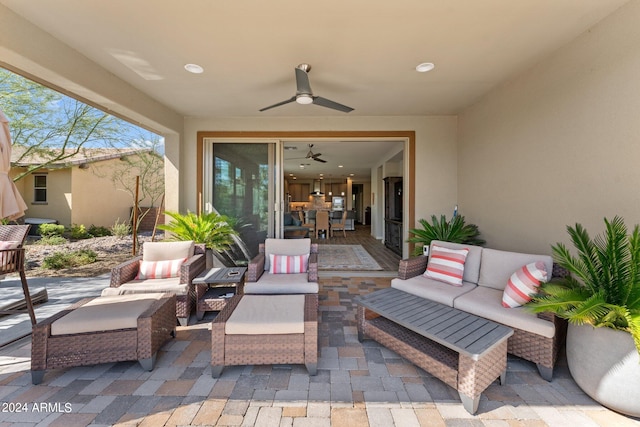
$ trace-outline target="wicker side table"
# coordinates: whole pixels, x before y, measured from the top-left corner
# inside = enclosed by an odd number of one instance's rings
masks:
[[[196,289],[196,316],[198,320],[202,320],[206,311],[221,311],[226,305],[231,296],[243,294],[244,290],[244,286],[246,267],[234,267],[232,268],[214,268],[204,271],[192,281]]]

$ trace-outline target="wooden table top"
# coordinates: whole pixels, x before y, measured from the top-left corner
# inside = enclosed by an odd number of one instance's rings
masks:
[[[386,288],[355,299],[358,304],[402,326],[455,351],[466,355],[475,360],[513,334],[513,330],[508,327],[457,309],[393,288]]]

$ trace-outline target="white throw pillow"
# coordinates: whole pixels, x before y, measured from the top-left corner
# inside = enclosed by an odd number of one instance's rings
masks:
[[[274,274],[284,274],[303,273],[307,272],[309,254],[301,255],[285,255],[269,254],[270,260],[270,268],[269,273]]]
[[[514,272],[508,281],[503,294],[502,305],[507,308],[513,308],[521,306],[525,304],[531,300],[531,296],[536,293],[540,284],[546,282],[548,273],[543,261],[538,261],[524,266]]]
[[[464,270],[464,266],[469,249],[451,249],[435,245],[433,245],[431,251],[427,267],[424,276],[429,278],[447,283],[456,286],[462,286],[462,282]]]
[[[141,260],[140,262],[139,271],[136,279],[141,280],[149,279],[168,278],[179,277],[182,264],[186,261],[187,258],[183,258],[179,259],[158,261],[147,261]]]

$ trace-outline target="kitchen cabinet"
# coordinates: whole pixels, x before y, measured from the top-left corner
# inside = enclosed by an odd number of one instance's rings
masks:
[[[310,184],[298,183],[288,185],[288,190],[291,197],[291,202],[306,202],[308,201],[311,190]]]

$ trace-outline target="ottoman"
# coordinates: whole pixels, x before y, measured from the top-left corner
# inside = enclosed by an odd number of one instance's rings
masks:
[[[33,326],[31,357],[32,384],[39,384],[43,379],[46,370],[51,369],[82,366],[122,361],[138,360],[144,369],[152,371],[158,349],[168,340],[175,336],[176,320],[176,296],[170,293],[141,294],[90,298],[84,299],[55,315]]]
[[[232,297],[224,308],[212,322],[212,375],[215,379],[220,376],[225,366],[275,364],[305,364],[310,375],[316,375],[317,371],[318,337],[318,294],[300,294],[298,295],[240,295]]]

